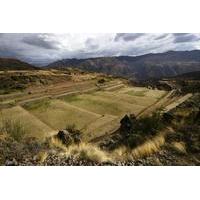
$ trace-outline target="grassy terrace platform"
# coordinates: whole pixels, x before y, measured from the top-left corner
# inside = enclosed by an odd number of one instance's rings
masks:
[[[7,118],[11,117],[13,119],[20,119],[23,123],[31,135],[41,137],[55,133],[59,130],[63,129],[67,126],[75,124],[78,129],[83,131],[85,140],[90,140],[111,132],[119,126],[120,119],[126,114],[132,113],[137,114],[146,108],[158,101],[167,92],[156,90],[151,90],[147,88],[139,87],[130,87],[125,85],[118,87],[114,90],[103,90],[82,94],[62,96],[55,99],[43,99],[35,101],[26,102],[23,106],[17,106],[7,109],[2,109],[3,116]]]

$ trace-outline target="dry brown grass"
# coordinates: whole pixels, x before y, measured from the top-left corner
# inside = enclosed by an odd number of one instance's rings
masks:
[[[163,146],[165,144],[165,140],[164,135],[159,135],[152,139],[147,141],[143,144],[137,147],[131,151],[131,156],[132,154],[133,158],[138,158],[147,156],[151,155],[151,154],[159,151],[162,145]]]
[[[63,144],[61,140],[55,137],[51,137],[49,140],[49,144],[50,148],[58,148],[64,151],[68,150],[67,149],[67,147]]]
[[[75,157],[79,157],[79,158],[91,160],[93,161],[102,163],[103,162],[112,162],[113,160],[109,154],[104,151],[100,150],[98,147],[93,144],[86,143],[82,143],[78,145],[72,145],[68,147],[65,153],[67,154],[65,155],[74,155]]]
[[[110,155],[106,152],[99,149],[96,145],[88,143],[85,143],[83,142],[77,145],[78,144],[73,144],[67,147],[64,145],[62,143],[59,139],[55,138],[51,138],[50,145],[52,147],[60,148],[64,153],[67,156],[74,156],[78,158],[91,160],[102,163],[100,162],[112,162],[113,160]]]
[[[72,155],[80,158],[92,160],[98,162],[115,162],[119,161],[132,160],[140,158],[151,155],[152,154],[159,151],[161,147],[165,144],[165,140],[164,135],[158,135],[160,136],[156,136],[152,139],[147,141],[143,144],[139,146],[132,150],[124,146],[120,146],[120,147],[111,152],[107,152],[102,150],[95,145],[96,144],[82,142],[81,144],[77,145],[72,145],[68,147],[67,147],[61,143],[58,139],[54,138],[53,137],[51,141],[53,146],[62,149],[64,153],[65,152],[66,156],[68,156]]]
[[[6,134],[11,137],[17,141],[21,141],[25,136],[26,132],[26,130],[23,125],[19,119],[15,120],[7,119],[3,118],[0,124],[0,132],[4,133],[5,134]]]
[[[124,146],[122,146],[116,149],[112,152],[111,151],[111,156],[113,159],[113,160],[117,161],[132,160],[145,157],[150,155],[159,151],[161,147],[165,144],[165,140],[164,135],[158,135],[160,136],[156,136],[152,139],[147,141],[141,145],[133,149],[132,150]]]
[[[15,106],[11,108],[2,109],[0,116],[0,124],[4,123],[5,120],[14,121],[19,121],[20,119],[21,126],[23,126],[26,131],[26,133],[27,135],[36,137],[41,138],[51,135],[54,131],[53,129],[52,129],[29,112],[21,107],[22,106]]]
[[[186,147],[184,142],[173,142],[172,145],[173,149],[174,149],[180,153],[181,153],[185,154],[186,152]]]
[[[7,134],[3,133],[3,131],[0,131],[0,141],[5,141],[7,137]]]
[[[46,159],[48,157],[48,153],[46,151],[42,151],[38,153],[37,156],[37,160],[41,163],[43,163]]]
[[[101,150],[96,146],[93,144],[86,143],[82,143],[79,145],[73,145],[67,148],[65,152],[66,152],[66,155],[73,155],[82,158],[92,160],[98,162],[115,162],[119,161],[132,160],[140,158],[151,155],[152,154],[159,151],[161,147],[165,144],[165,140],[163,135],[158,135],[160,136],[157,136],[153,139],[148,141],[143,144],[132,150],[131,150],[124,146],[122,146],[112,152],[108,152]]]

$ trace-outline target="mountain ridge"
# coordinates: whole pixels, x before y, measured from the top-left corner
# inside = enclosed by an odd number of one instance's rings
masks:
[[[38,68],[26,62],[22,61],[18,59],[12,58],[1,58],[0,56],[0,70],[34,70]]]
[[[46,66],[48,68],[77,68],[88,71],[97,72],[101,72],[106,74],[110,74],[116,76],[121,76],[125,77],[141,79],[156,78],[160,78],[168,76],[174,76],[185,73],[196,71],[200,71],[200,50],[193,50],[191,51],[170,51],[163,53],[153,53],[137,56],[125,56],[103,57],[89,58],[79,59],[75,58],[69,59],[64,59],[53,62]]]

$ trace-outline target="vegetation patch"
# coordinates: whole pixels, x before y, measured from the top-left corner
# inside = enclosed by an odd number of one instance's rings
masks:
[[[126,94],[134,96],[140,96],[144,97],[146,92],[147,91],[136,91],[132,90],[127,92],[126,93]]]
[[[26,132],[25,128],[21,122],[20,120],[3,119],[1,122],[0,131],[1,132],[6,134],[13,138],[15,140],[19,142],[20,141],[25,137]]]
[[[80,95],[77,97],[75,97],[75,101],[69,101],[69,103],[73,105],[90,111],[93,112],[103,115],[107,114],[112,115],[116,115],[120,116],[124,114],[124,113],[128,113],[132,112],[137,113],[141,111],[144,107],[139,105],[134,105],[127,102],[128,103],[125,103],[111,96],[109,97],[104,97],[94,93],[95,94],[86,94]],[[66,102],[68,102],[67,99]]]
[[[32,102],[27,103],[23,106],[25,109],[32,110],[38,109],[45,110],[50,106],[50,100],[48,99],[44,99],[40,100]]]

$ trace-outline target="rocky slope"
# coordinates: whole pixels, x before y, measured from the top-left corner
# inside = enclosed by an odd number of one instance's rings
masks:
[[[128,56],[110,57],[93,58],[83,59],[66,59],[57,61],[52,63],[47,66],[49,68],[78,68],[89,71],[101,72],[104,73],[118,76],[122,76],[140,79],[157,78],[174,76],[185,73],[195,71],[200,71],[200,50],[195,50],[191,51],[170,51],[165,53],[149,54],[138,56],[132,57]]]
[[[82,157],[78,157],[73,155],[66,155],[58,149],[54,148],[49,149],[39,143],[35,142],[30,142],[24,144],[9,140],[5,141],[0,140],[0,154],[1,152],[0,161],[0,165],[7,166],[104,166],[108,165],[113,166],[182,166],[180,165],[189,166],[200,165],[200,157],[196,155],[196,156],[186,154],[173,149],[169,149],[163,148],[158,152],[151,155],[143,158],[133,159],[125,161],[107,162],[101,162],[86,158]]]

